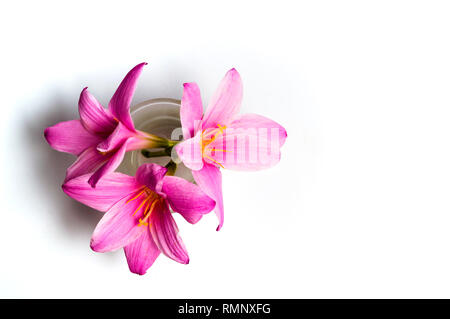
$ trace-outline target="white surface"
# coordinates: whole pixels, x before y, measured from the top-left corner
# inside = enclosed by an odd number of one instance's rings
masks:
[[[239,1],[141,1],[4,2],[0,5],[1,55],[1,201],[0,238],[2,245],[0,268],[0,297],[134,297],[183,298],[204,297],[450,297],[450,181],[450,41],[450,7],[447,1],[254,1]],[[283,123],[289,135],[278,167],[257,173],[224,172],[225,222],[222,232],[215,232],[217,221],[212,213],[196,226],[178,223],[192,261],[187,267],[161,256],[144,278],[129,273],[123,253],[98,254],[89,250],[90,235],[101,215],[69,199],[60,191],[65,169],[74,158],[50,149],[42,137],[44,127],[76,117],[78,95],[85,85],[105,105],[128,69],[142,61],[149,62],[140,80],[134,103],[157,97],[181,98],[183,82],[197,81],[206,102],[227,69],[235,66],[243,76],[245,98],[242,111],[262,114]]]

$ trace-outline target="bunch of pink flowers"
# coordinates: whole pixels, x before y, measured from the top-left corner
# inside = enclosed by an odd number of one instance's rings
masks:
[[[224,216],[221,169],[244,170],[259,170],[273,166],[280,161],[280,149],[287,137],[286,130],[276,122],[257,114],[239,114],[243,89],[239,73],[234,68],[226,73],[204,114],[199,88],[196,83],[185,83],[181,102],[180,117],[184,140],[179,142],[170,140],[136,129],[130,114],[130,104],[140,75],[146,63],[141,63],[133,68],[123,80],[105,109],[86,88],[82,90],[79,101],[79,119],[59,123],[45,129],[44,135],[50,146],[56,150],[76,155],[77,159],[67,170],[62,189],[70,197],[105,214],[96,227],[91,239],[91,248],[98,252],[107,252],[123,248],[131,272],[143,275],[161,253],[182,264],[189,263],[188,253],[181,239],[172,213],[179,213],[188,223],[196,224],[204,214],[214,211],[219,220],[218,231],[223,226]],[[187,168],[191,169],[195,184],[176,176],[176,163],[172,160],[165,167],[151,163],[141,165],[133,176],[115,172],[128,151],[155,149],[164,149],[168,155],[173,148]]]

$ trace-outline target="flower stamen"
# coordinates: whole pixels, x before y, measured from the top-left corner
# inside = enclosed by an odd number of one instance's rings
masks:
[[[227,150],[217,149],[211,149],[211,151],[224,152],[231,152],[231,150]]]
[[[156,205],[162,199],[157,199],[159,200],[154,200],[151,205],[151,207],[149,202],[148,205],[147,205],[143,215],[144,215],[144,217],[139,219],[139,223],[138,226],[148,226],[149,224],[147,221],[150,217]],[[150,205],[150,210],[149,208]]]
[[[217,164],[223,168],[225,167],[219,162],[208,155],[204,154],[206,155],[203,156],[209,159]]]
[[[150,197],[146,197],[148,198],[145,198],[134,212],[132,215],[133,216],[140,210],[145,203],[149,201]]]
[[[144,185],[141,189],[141,191],[134,197],[126,201],[126,204],[138,198],[139,197],[146,191],[147,187],[145,186]]]
[[[219,135],[224,134],[225,131],[227,127],[224,125],[217,124],[218,128],[210,131],[206,133],[206,129],[202,131],[202,135],[200,141],[202,152],[202,157],[208,159],[212,161],[221,167],[224,168],[224,166],[219,162],[211,157],[205,152],[205,148],[213,142]],[[209,151],[226,152],[232,152],[228,150],[218,149],[214,149],[214,148]]]

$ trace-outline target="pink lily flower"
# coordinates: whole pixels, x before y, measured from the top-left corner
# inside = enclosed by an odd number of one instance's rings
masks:
[[[265,117],[254,114],[238,114],[241,104],[243,88],[239,73],[233,68],[225,75],[213,97],[204,115],[200,92],[196,83],[185,83],[180,112],[184,141],[175,146],[176,151],[185,165],[191,169],[195,181],[205,192],[209,196],[216,201],[215,212],[219,220],[218,231],[222,227],[224,219],[224,213],[221,176],[220,168],[253,171],[271,167],[280,161],[280,148],[285,142],[287,135],[286,130],[279,124]]]
[[[198,186],[178,177],[166,175],[167,168],[151,163],[141,165],[136,173],[136,177],[114,172],[106,175],[99,181],[96,188],[91,188],[87,183],[89,176],[85,175],[72,179],[62,186],[64,192],[69,196],[95,209],[106,212],[95,229],[91,241],[91,248],[97,252],[104,252],[113,251],[123,247],[125,252],[130,271],[143,276],[161,252],[171,259],[183,264],[189,264],[189,257],[183,242],[178,234],[178,228],[170,210],[181,214],[188,222],[193,224],[199,221],[202,215],[210,212],[215,206],[215,202],[204,193]]]
[[[106,110],[88,91],[86,87],[80,94],[79,105],[80,119],[62,122],[46,129],[44,135],[50,146],[56,150],[73,154],[79,157],[67,170],[65,181],[89,173],[93,173],[88,182],[93,188],[103,176],[115,170],[120,164],[123,159],[125,152],[141,149],[167,146],[167,140],[135,129],[130,113],[130,105],[136,86],[138,78],[143,68],[148,63],[141,63],[133,68],[125,77],[115,92]]]

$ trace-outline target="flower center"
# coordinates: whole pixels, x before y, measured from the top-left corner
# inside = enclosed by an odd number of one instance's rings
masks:
[[[217,129],[204,129],[202,132],[200,142],[201,143],[202,155],[203,158],[207,158],[214,162],[223,168],[224,168],[223,165],[216,160],[209,156],[205,150],[216,138],[224,133],[227,127],[219,124]],[[209,151],[222,152],[227,152],[227,150],[211,148],[207,150]]]
[[[149,226],[149,219],[155,207],[158,203],[163,201],[164,199],[156,193],[148,188],[147,186],[144,186],[138,190],[133,198],[129,199],[126,203],[139,199],[140,203],[136,210],[134,211],[133,216],[140,211],[142,211],[142,216],[139,220],[138,226]]]

